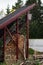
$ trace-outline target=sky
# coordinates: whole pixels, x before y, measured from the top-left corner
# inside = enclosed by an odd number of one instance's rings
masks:
[[[7,9],[8,3],[10,8],[11,8],[13,4],[14,6],[16,1],[17,3],[17,0],[0,0],[0,12],[3,8],[4,11]],[[27,0],[23,0],[24,5],[26,1]],[[41,0],[42,2],[43,4],[43,0]]]
[[[3,8],[4,11],[7,9],[8,3],[10,8],[11,8],[13,4],[14,6],[16,1],[17,3],[17,0],[0,0],[0,12]],[[27,0],[23,0],[23,3],[27,2],[25,1]]]

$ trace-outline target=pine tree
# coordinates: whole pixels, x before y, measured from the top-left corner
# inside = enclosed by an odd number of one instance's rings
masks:
[[[30,5],[37,2],[35,1],[37,0],[27,0],[26,3],[26,5]]]
[[[29,34],[30,38],[40,38],[41,37],[40,30],[41,30],[40,25],[40,10],[41,0],[27,0],[26,3],[27,7],[28,6],[34,3],[37,3],[38,5],[34,7],[31,11],[32,17],[32,22],[30,22],[30,36]]]
[[[22,0],[18,0],[16,4],[15,2],[15,8],[17,9],[21,7],[22,7],[23,3],[23,1]]]
[[[5,13],[9,14],[10,13],[10,9],[8,4],[6,11],[7,9],[7,12]]]

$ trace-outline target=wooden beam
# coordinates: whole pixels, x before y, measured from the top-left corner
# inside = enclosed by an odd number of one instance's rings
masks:
[[[6,28],[6,29],[9,35],[14,42],[14,39],[11,33],[7,27]]]
[[[3,49],[5,53],[5,49],[6,41],[6,26],[4,29],[3,41]],[[4,55],[5,57],[5,54]]]
[[[19,29],[18,22],[18,18],[16,21],[16,59],[18,59],[18,35]]]
[[[26,58],[28,58],[28,54],[29,46],[29,22],[28,17],[28,13],[26,13]]]

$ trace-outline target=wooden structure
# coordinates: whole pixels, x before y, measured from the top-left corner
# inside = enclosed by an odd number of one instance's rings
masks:
[[[26,47],[26,58],[28,58],[28,51],[29,41],[28,43],[29,35],[28,27],[29,29],[28,24],[29,22],[28,17],[28,13],[32,8],[33,10],[33,8],[36,4],[35,3],[29,6],[24,6],[18,9],[14,12],[8,15],[0,20],[0,30],[3,29],[4,31],[3,37],[4,49],[5,51],[6,38],[6,31],[7,31],[12,40],[15,42],[13,38],[11,33],[7,27],[7,26],[16,20],[16,28],[17,40],[15,44],[16,48],[16,59],[18,59],[18,52],[19,50],[21,54],[22,54],[19,48],[18,47],[18,30],[19,32],[18,23],[18,19],[22,14],[26,14],[26,40],[27,38]]]

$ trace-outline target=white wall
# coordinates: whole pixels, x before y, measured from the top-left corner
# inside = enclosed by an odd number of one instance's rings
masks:
[[[29,47],[37,51],[42,52],[43,52],[43,39],[29,39]]]

